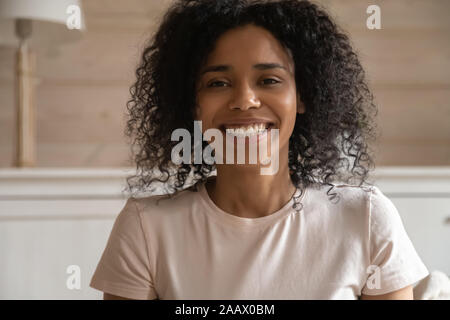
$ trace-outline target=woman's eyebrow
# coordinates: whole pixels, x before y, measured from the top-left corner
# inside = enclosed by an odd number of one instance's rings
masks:
[[[201,75],[202,75],[208,72],[221,72],[228,71],[233,69],[233,67],[228,65],[213,65],[211,66],[205,67],[200,74]],[[255,64],[253,67],[254,69],[263,70],[278,68],[279,68],[283,69],[287,71],[287,68],[282,65],[278,63],[258,63],[260,64]]]

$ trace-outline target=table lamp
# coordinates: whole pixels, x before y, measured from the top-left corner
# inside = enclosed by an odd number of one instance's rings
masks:
[[[77,40],[81,37],[81,31],[85,30],[84,18],[82,14],[80,0],[0,0],[0,46],[13,46],[17,48],[16,59],[16,108],[17,120],[16,153],[14,167],[34,167],[36,163],[35,147],[36,143],[34,106],[33,101],[33,75],[35,58],[31,48],[36,46],[52,48],[64,43]]]

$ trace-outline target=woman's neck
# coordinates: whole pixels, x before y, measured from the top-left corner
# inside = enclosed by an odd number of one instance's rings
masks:
[[[259,168],[244,167],[240,167],[233,165],[217,165],[217,177],[208,179],[205,186],[211,200],[220,208],[226,212],[240,217],[251,218],[256,218],[269,215],[279,210],[291,199],[297,189],[290,180],[289,169],[287,165],[280,167],[276,175],[259,175]]]

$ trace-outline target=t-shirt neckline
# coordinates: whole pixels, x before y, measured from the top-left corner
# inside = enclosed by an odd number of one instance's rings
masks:
[[[307,188],[304,190],[300,197],[301,189],[297,188],[292,198],[278,210],[271,214],[262,217],[254,218],[250,218],[240,217],[225,211],[218,207],[212,200],[209,195],[205,186],[205,181],[200,183],[199,190],[200,197],[208,212],[207,213],[224,223],[242,229],[251,229],[264,227],[275,223],[290,214],[297,213],[297,209],[293,209],[294,201],[294,197],[299,197],[298,202],[303,204],[307,190]],[[301,204],[298,212],[302,213],[304,208]]]

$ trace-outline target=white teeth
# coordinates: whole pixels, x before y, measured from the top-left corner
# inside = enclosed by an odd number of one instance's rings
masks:
[[[242,136],[249,136],[257,134],[261,134],[265,132],[267,129],[266,130],[266,125],[261,123],[262,124],[253,124],[251,125],[238,128],[226,128],[226,130],[227,134],[231,134],[232,135],[241,137]]]

